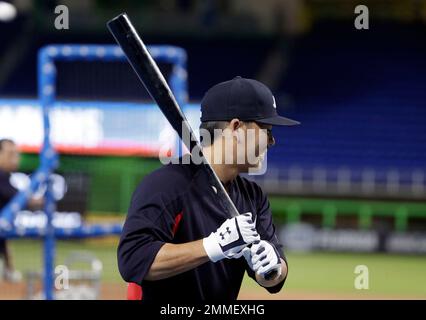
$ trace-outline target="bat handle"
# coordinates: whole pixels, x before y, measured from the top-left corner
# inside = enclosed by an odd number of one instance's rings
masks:
[[[270,271],[264,275],[265,280],[267,280],[268,281],[273,279],[277,277],[278,272],[276,270],[272,270]]]
[[[271,270],[264,275],[264,279],[268,281],[273,279],[277,277],[278,271],[276,270]],[[256,244],[260,242],[259,241],[256,241],[252,244]],[[251,245],[250,246],[251,248]]]

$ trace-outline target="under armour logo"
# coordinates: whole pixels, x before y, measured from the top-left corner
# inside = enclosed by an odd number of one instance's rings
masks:
[[[224,234],[220,233],[220,235],[223,241],[225,238],[226,233],[232,234],[231,233],[231,232],[229,228],[230,227],[226,227],[226,232]]]

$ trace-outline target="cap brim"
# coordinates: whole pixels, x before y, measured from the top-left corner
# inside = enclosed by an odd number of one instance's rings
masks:
[[[278,116],[257,120],[255,121],[264,124],[266,124],[278,126],[291,126],[298,125],[301,123],[300,122],[287,118],[280,116],[276,115]]]

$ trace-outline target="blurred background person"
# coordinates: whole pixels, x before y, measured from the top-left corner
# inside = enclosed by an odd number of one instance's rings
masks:
[[[10,182],[11,173],[17,171],[19,166],[20,154],[16,145],[11,139],[0,139],[0,210],[13,198],[18,191]],[[20,281],[22,277],[20,272],[14,269],[11,253],[8,247],[6,239],[0,237],[0,256],[3,260],[4,265],[3,276],[4,280],[12,282]],[[34,209],[42,207],[43,199],[31,198],[28,204],[29,207]]]

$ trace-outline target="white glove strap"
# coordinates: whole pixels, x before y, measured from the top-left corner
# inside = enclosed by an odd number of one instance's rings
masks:
[[[226,257],[223,252],[221,247],[215,238],[215,234],[212,232],[209,236],[203,239],[203,245],[205,250],[211,261],[216,262],[225,258],[227,258]]]

